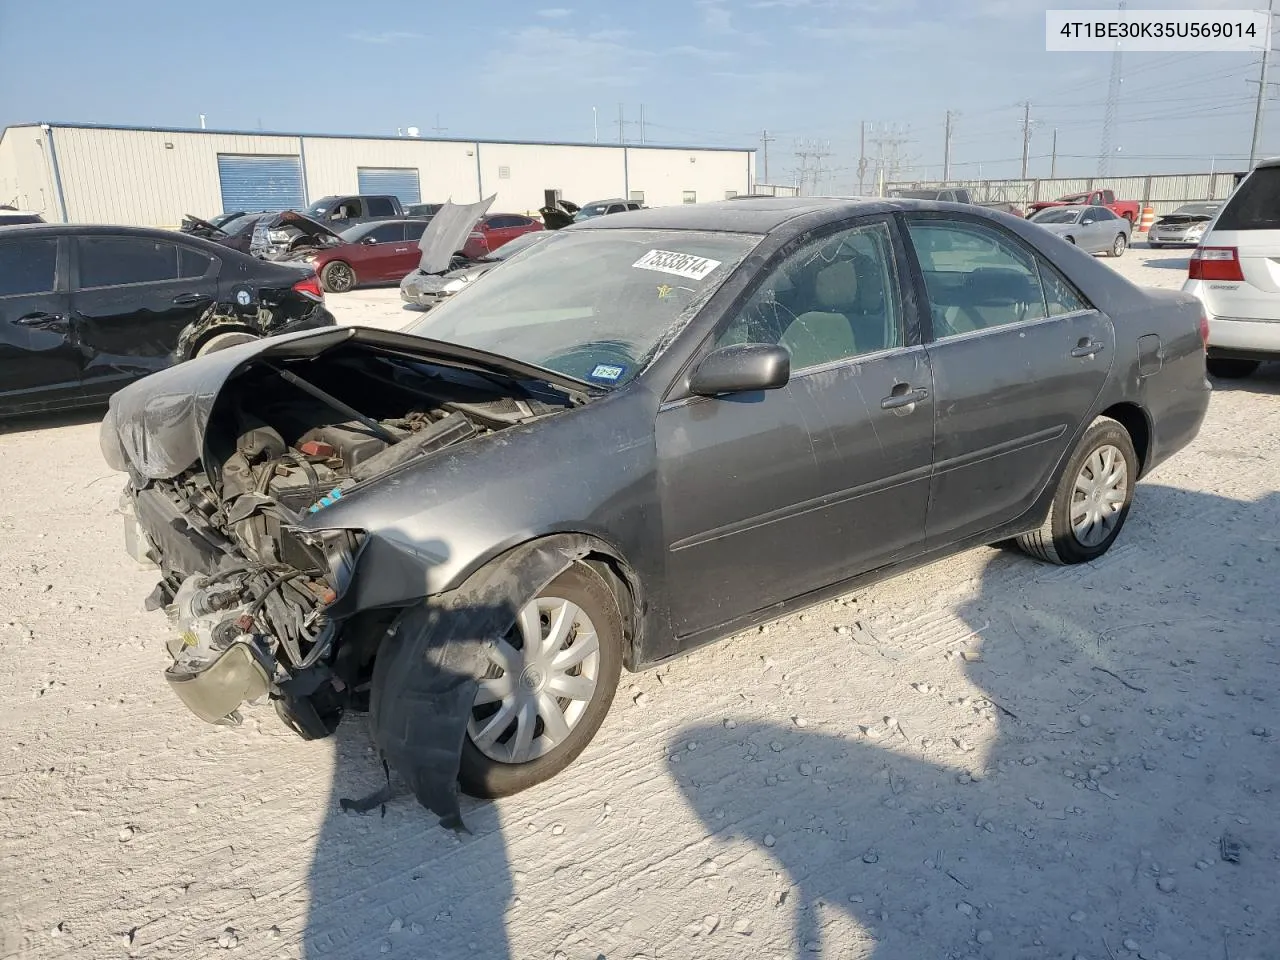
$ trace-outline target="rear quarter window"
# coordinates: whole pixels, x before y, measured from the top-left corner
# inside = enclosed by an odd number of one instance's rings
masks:
[[[1280,229],[1280,167],[1260,167],[1248,176],[1226,203],[1218,217],[1214,230],[1269,230]]]

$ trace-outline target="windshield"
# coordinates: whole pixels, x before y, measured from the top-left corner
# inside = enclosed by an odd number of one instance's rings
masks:
[[[1088,197],[1088,194],[1082,193],[1080,194],[1069,195],[1059,198],[1061,202],[1074,203],[1082,203],[1086,201]]]
[[[353,226],[337,232],[339,238],[346,243],[354,243],[359,241],[378,227],[382,226],[382,223],[374,222]]]
[[[307,210],[306,215],[314,219],[322,219],[337,198],[336,196],[326,196],[315,203]]]
[[[608,208],[609,204],[605,203],[593,203],[583,207],[574,215],[574,219],[578,221],[584,220],[599,216],[604,214]]]
[[[1078,222],[1081,213],[1079,209],[1059,208],[1048,208],[1037,213],[1030,218],[1033,222],[1045,224],[1049,223],[1070,224]]]
[[[716,288],[761,239],[754,235],[669,230],[573,230],[552,233],[491,272],[482,283],[467,288],[408,328],[408,332],[508,356],[601,386],[616,386],[635,377],[696,305]]]

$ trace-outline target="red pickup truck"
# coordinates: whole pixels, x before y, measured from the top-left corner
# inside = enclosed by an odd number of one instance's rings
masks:
[[[1078,205],[1103,206],[1109,209],[1118,216],[1125,218],[1132,224],[1136,224],[1141,214],[1140,204],[1136,201],[1117,200],[1112,190],[1095,190],[1094,191],[1074,194],[1050,201],[1038,201],[1030,205],[1030,213],[1055,206]]]

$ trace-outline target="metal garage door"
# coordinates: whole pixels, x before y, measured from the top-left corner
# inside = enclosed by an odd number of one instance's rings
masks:
[[[395,196],[404,204],[415,204],[421,202],[419,172],[417,168],[382,168],[358,167],[358,186],[360,194],[391,195]]]
[[[240,155],[218,154],[218,165],[223,212],[293,209],[304,210],[306,205],[301,162],[297,155]]]

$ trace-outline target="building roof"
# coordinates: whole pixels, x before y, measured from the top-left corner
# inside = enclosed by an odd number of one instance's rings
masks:
[[[449,143],[505,145],[593,147],[604,149],[627,149],[684,150],[689,151],[755,153],[755,147],[739,147],[633,143],[620,144],[603,142],[523,140],[485,138],[481,137],[416,137],[370,134],[343,134],[261,130],[225,129],[211,129],[153,126],[137,126],[75,122],[40,121],[36,122],[12,124],[4,129],[30,127],[51,127],[57,129],[74,129],[207,135],[266,136],[317,139],[344,139]]]

